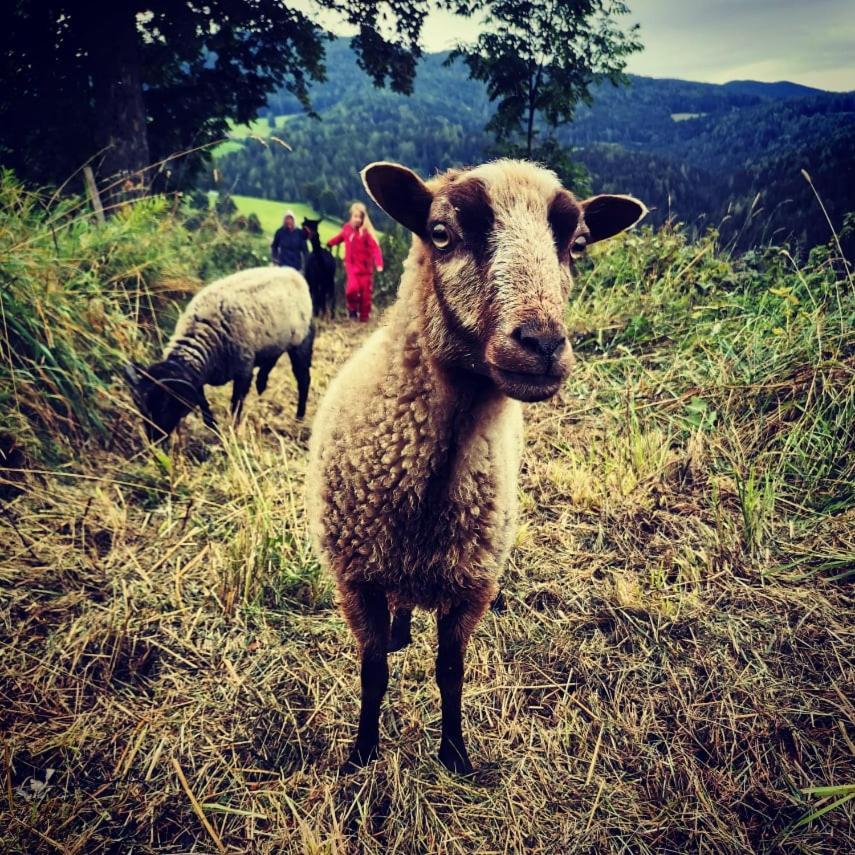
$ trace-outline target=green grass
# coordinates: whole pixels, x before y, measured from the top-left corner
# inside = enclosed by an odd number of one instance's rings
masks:
[[[258,239],[226,229],[211,217],[197,231],[189,231],[170,200],[160,197],[141,200],[114,213],[102,227],[93,226],[88,206],[79,198],[56,199],[24,189],[8,171],[0,173],[0,434],[14,437],[14,443],[37,455],[69,448],[68,442],[110,434],[116,413],[109,412],[108,391],[125,359],[141,357],[153,342],[157,347],[165,341],[160,322],[175,315],[178,306],[205,281],[229,271],[266,261],[266,249]]]
[[[290,116],[284,115],[275,116],[275,121],[276,125],[275,129],[271,129],[266,117],[257,119],[247,124],[238,124],[230,123],[229,136],[235,139],[244,139],[252,135],[265,137],[282,129],[285,125]]]
[[[291,210],[295,215],[297,227],[301,224],[304,218],[318,219],[320,215],[309,205],[297,202],[282,202],[261,198],[233,194],[232,198],[237,206],[239,213],[246,215],[253,213],[257,215],[266,236],[270,238],[281,225],[286,211]],[[323,218],[319,228],[321,238],[324,242],[341,230],[341,222],[330,219]],[[215,190],[208,195],[215,201],[217,194]]]
[[[298,202],[280,202],[262,198],[239,195],[232,195],[240,213],[246,215],[254,212],[258,217],[265,233],[270,239],[281,224],[286,210],[291,209],[295,214],[298,227],[305,216],[316,220],[320,216],[310,205]],[[255,137],[267,138],[274,134],[287,143],[287,135],[283,135],[283,130],[291,116],[281,115],[275,117],[276,129],[271,129],[266,118],[257,119],[248,124],[230,124],[229,140],[222,143],[212,150],[213,156],[220,156],[236,150],[247,144],[262,145]],[[322,241],[326,241],[341,229],[341,222],[324,217],[320,226],[320,234]],[[213,200],[218,194],[214,191],[209,194]]]

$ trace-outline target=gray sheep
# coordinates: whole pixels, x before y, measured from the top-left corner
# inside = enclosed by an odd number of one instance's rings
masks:
[[[290,268],[262,267],[245,270],[210,283],[193,297],[179,318],[162,360],[146,368],[136,364],[127,365],[125,372],[136,404],[144,417],[147,436],[152,441],[163,441],[193,408],[200,407],[205,425],[215,430],[216,422],[204,393],[204,385],[220,386],[233,381],[231,411],[236,424],[239,420],[244,400],[251,386],[254,368],[258,367],[256,386],[259,394],[264,392],[271,371],[282,353],[288,352],[298,387],[297,419],[303,419],[310,382],[310,370],[315,329],[312,317],[312,305],[307,283],[299,272]]]

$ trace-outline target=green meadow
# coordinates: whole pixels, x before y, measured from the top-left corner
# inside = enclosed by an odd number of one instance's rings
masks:
[[[214,156],[221,156],[241,149],[247,140],[254,138],[266,139],[272,134],[278,136],[287,121],[290,117],[286,115],[274,116],[275,127],[271,127],[266,117],[257,119],[245,124],[229,123],[228,139],[220,143],[211,150]]]
[[[232,198],[237,206],[239,213],[247,216],[254,212],[258,217],[265,235],[271,238],[275,232],[282,224],[286,211],[291,210],[294,214],[299,227],[304,218],[317,219],[322,216],[311,206],[300,202],[282,201],[277,201],[255,197],[239,195],[233,195]],[[323,218],[319,228],[322,241],[326,241],[341,229],[342,223],[328,218]],[[212,193],[211,198],[215,200],[217,193]]]

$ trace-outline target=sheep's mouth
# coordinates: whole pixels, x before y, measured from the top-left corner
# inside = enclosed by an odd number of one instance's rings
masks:
[[[496,365],[490,365],[495,384],[508,396],[522,401],[533,402],[545,400],[557,392],[565,378],[565,374],[519,372],[501,368]]]

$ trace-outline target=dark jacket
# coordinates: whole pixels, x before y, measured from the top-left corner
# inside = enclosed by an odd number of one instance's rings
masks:
[[[276,232],[271,246],[273,261],[281,266],[286,266],[301,270],[305,258],[308,254],[307,242],[303,230],[296,228],[289,230],[283,225]]]

